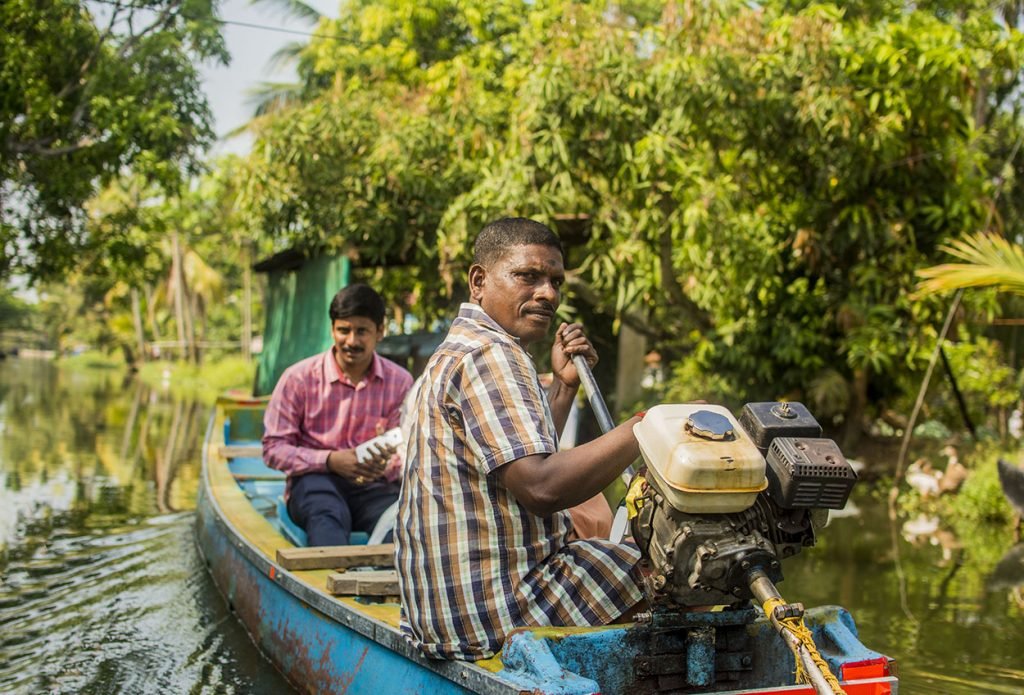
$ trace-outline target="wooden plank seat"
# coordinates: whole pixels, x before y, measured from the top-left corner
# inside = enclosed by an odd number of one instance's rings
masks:
[[[334,595],[342,595],[388,597],[397,596],[399,592],[397,572],[393,570],[375,570],[363,571],[357,570],[355,571],[333,572],[327,576],[327,591]]]
[[[394,567],[394,543],[383,544],[282,548],[277,550],[276,559],[278,564],[286,570],[344,569],[358,567]]]
[[[258,458],[262,459],[263,454],[261,446],[255,445],[223,445],[219,447],[219,452],[222,457],[227,459],[244,458]]]

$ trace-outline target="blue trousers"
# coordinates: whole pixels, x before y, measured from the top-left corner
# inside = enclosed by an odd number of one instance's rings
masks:
[[[311,473],[293,478],[287,507],[290,517],[307,532],[309,546],[346,545],[350,543],[350,534],[353,530],[371,533],[382,513],[397,500],[400,489],[399,483],[389,483],[384,480],[362,485],[356,485],[332,473]]]

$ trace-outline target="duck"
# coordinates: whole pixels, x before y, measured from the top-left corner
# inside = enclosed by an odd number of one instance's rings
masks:
[[[947,458],[947,463],[944,471],[939,480],[939,491],[941,494],[957,492],[967,478],[969,473],[967,469],[959,460],[957,449],[953,445],[948,445],[941,451]]]
[[[939,482],[942,476],[942,474],[934,469],[929,461],[923,458],[919,458],[907,467],[905,478],[908,484],[916,490],[923,498],[939,494],[940,490]]]
[[[939,529],[939,520],[937,516],[921,513],[917,517],[908,520],[903,523],[901,530],[903,536],[905,540],[916,545],[931,541],[936,533]]]
[[[865,463],[859,460],[851,458],[847,458],[847,462],[853,470],[858,477],[865,471],[867,467]]]

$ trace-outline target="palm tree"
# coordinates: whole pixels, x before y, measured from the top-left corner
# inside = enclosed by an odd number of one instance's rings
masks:
[[[938,292],[973,287],[995,287],[1001,291],[1024,295],[1024,248],[998,235],[978,232],[952,242],[941,249],[964,262],[939,265],[917,271],[923,279],[918,286],[920,292]]]
[[[304,85],[300,82],[279,82],[265,81],[249,91],[248,104],[254,108],[254,118],[230,135],[249,129],[264,116],[284,109],[301,101],[301,96]],[[251,0],[251,4],[265,6],[277,10],[285,16],[306,22],[311,26],[317,25],[325,16],[311,5],[299,0]],[[308,45],[308,41],[297,40],[290,42],[277,50],[268,62],[268,70],[275,70],[283,66],[297,63],[301,54]]]
[[[323,17],[322,13],[311,5],[301,0],[251,0],[250,4],[255,5],[261,5],[278,11],[285,16],[306,21],[310,24],[315,24]]]
[[[164,286],[164,296],[173,299],[180,341],[187,347],[187,354],[192,361],[199,362],[199,354],[196,346],[197,334],[200,341],[205,339],[208,307],[213,303],[222,299],[225,293],[224,277],[204,261],[197,251],[181,241],[176,232],[172,231],[170,244],[166,247],[171,257],[171,267]]]
[[[921,292],[959,290],[974,287],[994,287],[1001,291],[1024,296],[1024,248],[998,235],[979,232],[953,242],[942,249],[964,263],[944,264],[917,271],[924,280],[917,286]],[[1021,520],[1021,511],[1024,507],[1024,471],[1000,458],[997,463],[1000,483],[1004,493],[1017,513],[1015,528],[1015,540],[1019,540]]]

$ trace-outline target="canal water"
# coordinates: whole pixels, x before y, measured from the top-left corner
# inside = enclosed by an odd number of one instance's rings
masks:
[[[200,445],[210,407],[181,400],[110,370],[70,371],[41,360],[0,360],[0,693],[290,693],[289,685],[259,653],[231,614],[204,570],[194,544],[194,506],[200,468]],[[787,579],[779,587],[786,599],[807,605],[840,604],[851,610],[866,645],[898,658],[902,694],[1024,693],[1024,546],[1015,546],[1006,529],[978,528],[971,538],[960,538],[924,519],[889,519],[884,493],[862,483],[846,516],[834,519],[821,534],[818,546],[783,564]]]
[[[69,371],[42,360],[9,359],[0,361],[0,693],[291,693],[288,683],[258,652],[211,582],[195,549],[193,512],[198,483],[200,445],[210,407],[174,399],[112,370]]]

